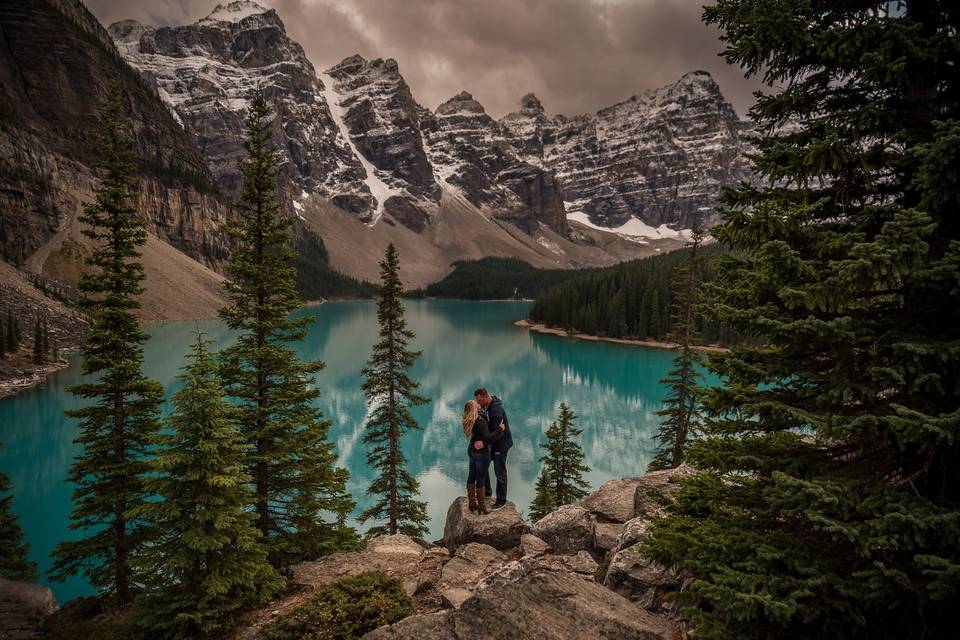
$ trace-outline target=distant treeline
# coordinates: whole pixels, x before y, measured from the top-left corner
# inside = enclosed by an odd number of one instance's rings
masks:
[[[549,289],[584,273],[582,270],[548,269],[536,268],[519,259],[511,258],[489,257],[474,261],[459,261],[454,263],[452,272],[441,280],[417,291],[409,292],[410,297],[430,297],[481,300],[488,299],[530,299]]]
[[[671,279],[675,268],[684,261],[688,250],[685,249],[619,264],[612,267],[584,272],[538,295],[528,317],[531,321],[551,327],[588,334],[615,338],[663,340],[671,330]],[[733,329],[721,323],[701,316],[697,320],[702,343],[726,345],[738,342],[742,339]],[[710,283],[716,276],[715,260],[726,250],[719,245],[709,245],[700,249],[704,259],[701,282]]]
[[[376,285],[354,278],[337,271],[330,266],[328,253],[320,236],[300,224],[293,228],[293,248],[294,254],[293,265],[296,270],[296,282],[300,298],[306,300],[316,300],[324,298],[372,298],[376,293]]]

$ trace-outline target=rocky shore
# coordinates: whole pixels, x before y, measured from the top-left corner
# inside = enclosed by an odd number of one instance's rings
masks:
[[[533,323],[526,319],[516,320],[515,325],[534,332],[582,340],[613,343],[622,345],[664,349],[675,349],[678,345],[669,341],[642,340],[615,338],[572,332],[557,328],[549,327],[543,324]],[[727,352],[729,348],[707,345],[694,345],[694,349],[703,352]]]

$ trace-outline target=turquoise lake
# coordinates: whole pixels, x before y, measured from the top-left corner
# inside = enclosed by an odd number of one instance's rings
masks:
[[[432,540],[441,537],[447,507],[456,496],[463,495],[467,471],[466,444],[459,425],[459,410],[478,385],[501,397],[509,415],[515,445],[508,456],[509,497],[523,513],[528,510],[538,469],[539,446],[560,402],[567,402],[578,414],[591,487],[595,489],[609,479],[641,474],[649,461],[660,407],[665,391],[657,382],[667,373],[672,355],[669,351],[584,341],[531,333],[513,323],[527,314],[527,302],[406,301],[407,320],[417,335],[415,347],[423,352],[412,373],[432,402],[414,410],[423,430],[409,434],[404,444],[410,470],[421,481],[421,498],[428,502]],[[15,495],[14,506],[42,573],[50,566],[48,555],[59,541],[77,535],[68,529],[72,487],[66,483],[67,470],[79,447],[73,443],[77,425],[63,416],[64,410],[78,406],[78,401],[64,389],[81,378],[77,361],[52,377],[46,386],[0,401],[0,470],[10,477]],[[350,488],[361,510],[368,502],[364,492],[373,475],[366,465],[362,434],[366,408],[360,373],[377,333],[374,302],[332,302],[296,311],[296,315],[313,317],[310,334],[298,347],[301,358],[321,358],[327,366],[316,378],[322,394],[318,404],[332,424],[330,434],[339,451],[340,463],[351,471]],[[152,338],[145,348],[146,373],[166,386],[168,396],[177,388],[175,377],[197,328],[206,332],[218,348],[230,344],[233,334],[217,320],[148,325]],[[50,584],[60,602],[92,592],[79,576],[64,584]]]

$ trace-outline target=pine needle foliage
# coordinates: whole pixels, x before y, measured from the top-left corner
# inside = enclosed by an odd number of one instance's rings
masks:
[[[407,326],[402,301],[403,290],[399,274],[399,254],[391,242],[380,265],[381,282],[378,297],[379,338],[363,371],[365,380],[362,386],[371,412],[365,427],[364,442],[368,445],[367,464],[381,474],[368,487],[368,494],[378,497],[376,501],[359,516],[359,523],[374,520],[384,522],[368,530],[368,536],[399,533],[412,536],[421,536],[428,532],[426,503],[415,499],[419,492],[419,482],[406,470],[406,458],[402,449],[402,438],[408,431],[421,428],[410,411],[411,407],[426,404],[429,400],[416,392],[420,384],[410,377],[409,371],[421,353],[408,348],[415,335]]]
[[[138,598],[136,610],[139,624],[147,628],[151,638],[185,639],[223,637],[242,610],[265,602],[283,585],[283,579],[269,563],[259,532],[254,525],[255,513],[248,508],[254,501],[245,467],[245,444],[235,426],[237,409],[225,399],[214,361],[199,331],[187,364],[178,379],[184,386],[172,396],[173,408],[167,431],[160,436],[158,451],[151,464],[154,475],[147,482],[156,499],[138,508],[136,514],[150,526],[150,543],[136,562],[146,590]]]
[[[546,452],[540,459],[542,466],[537,480],[535,497],[530,506],[530,516],[533,521],[539,520],[562,505],[573,503],[588,494],[589,486],[582,476],[591,469],[583,463],[584,454],[579,439],[583,431],[575,426],[576,414],[564,403],[560,403],[558,417],[546,431],[547,440],[542,446]]]
[[[93,203],[85,205],[80,219],[94,247],[78,286],[83,295],[80,305],[94,318],[82,348],[82,371],[86,381],[68,389],[87,404],[82,408],[68,411],[65,415],[80,420],[77,442],[83,449],[71,466],[68,478],[75,486],[70,528],[84,533],[80,539],[62,542],[55,548],[51,576],[58,581],[82,571],[92,585],[122,604],[130,602],[133,594],[131,559],[142,547],[145,530],[142,522],[128,514],[150,498],[144,480],[159,424],[158,419],[163,393],[161,385],[142,374],[143,344],[148,338],[136,316],[144,275],[139,252],[147,233],[131,202],[130,175],[134,165],[129,120],[124,111],[123,94],[119,84],[114,83],[101,110],[99,186]]]
[[[699,226],[695,224],[688,247],[687,260],[675,269],[673,281],[673,301],[672,330],[667,339],[679,346],[672,363],[673,367],[659,383],[668,387],[668,393],[663,408],[656,413],[663,418],[656,439],[658,444],[653,458],[648,466],[648,471],[662,470],[676,467],[683,463],[686,453],[688,439],[695,435],[698,422],[698,394],[700,375],[697,368],[702,364],[698,353],[693,347],[698,338],[696,310],[700,300],[702,257],[699,252],[703,237]]]
[[[646,548],[659,563],[699,576],[681,597],[703,640],[735,638],[930,639],[956,637],[956,602],[960,601],[960,216],[960,74],[956,73],[960,43],[960,4],[933,0],[904,3],[752,0],[721,0],[705,9],[705,20],[723,30],[728,61],[764,78],[772,88],[750,112],[759,129],[754,166],[768,186],[744,186],[725,195],[724,222],[711,233],[734,250],[723,259],[710,311],[762,345],[710,356],[709,365],[725,385],[704,390],[705,437],[692,443],[688,459],[705,473],[685,481],[668,518],[656,524]]]
[[[12,508],[13,495],[9,494],[11,487],[7,476],[0,472],[0,519],[0,576],[11,580],[24,581],[34,581],[36,577],[36,563],[28,559],[29,545],[23,538],[23,531]]]
[[[235,246],[227,270],[231,278],[226,287],[229,303],[219,313],[229,327],[241,333],[236,343],[222,352],[221,374],[228,394],[241,406],[238,425],[250,449],[248,469],[255,491],[256,523],[275,567],[335,551],[354,540],[354,532],[343,523],[355,504],[346,491],[347,471],[335,466],[336,453],[328,438],[329,423],[314,405],[320,391],[313,385],[314,375],[324,367],[321,361],[301,362],[288,343],[304,339],[310,318],[291,319],[287,316],[299,306],[291,250],[290,219],[282,215],[276,196],[278,159],[271,142],[271,113],[262,95],[258,92],[251,102],[245,122],[247,160],[241,161],[242,193],[236,208],[240,219],[227,227]]]

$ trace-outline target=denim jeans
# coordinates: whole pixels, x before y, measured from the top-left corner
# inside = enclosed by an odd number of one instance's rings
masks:
[[[497,482],[496,491],[496,502],[505,502],[507,498],[507,471],[506,466],[507,452],[492,452],[492,461]],[[490,478],[488,473],[485,483],[485,490],[487,495],[493,495]]]
[[[488,474],[488,470],[491,459],[489,450],[478,451],[471,446],[468,451],[468,455],[470,464],[467,484],[482,488],[487,480]]]

